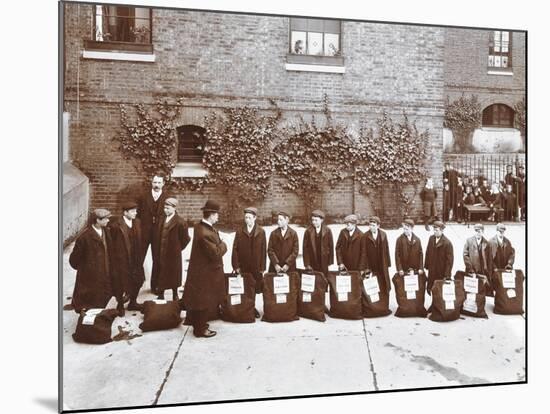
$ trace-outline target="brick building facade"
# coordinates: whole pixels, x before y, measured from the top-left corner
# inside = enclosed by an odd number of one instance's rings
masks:
[[[514,43],[514,75],[489,78],[482,74],[477,79],[471,72],[477,69],[468,63],[476,52],[482,57],[483,52],[476,49],[486,31],[477,30],[465,40],[459,29],[346,21],[338,22],[338,43],[340,52],[334,56],[318,57],[293,54],[291,42],[292,25],[308,25],[306,19],[292,19],[287,17],[160,9],[153,9],[150,14],[151,42],[148,49],[133,48],[123,50],[106,42],[96,42],[99,19],[108,20],[91,4],[64,3],[64,111],[70,114],[69,160],[90,180],[89,208],[106,207],[117,211],[119,193],[144,181],[137,164],[124,158],[114,137],[121,133],[120,105],[153,104],[159,97],[174,103],[181,96],[185,106],[175,124],[203,126],[205,116],[222,109],[247,105],[269,111],[273,100],[282,111],[281,126],[297,122],[300,117],[322,116],[323,100],[326,93],[333,118],[357,132],[362,121],[374,127],[374,122],[384,111],[398,121],[404,111],[421,131],[427,130],[430,134],[428,167],[436,183],[441,183],[443,164],[443,122],[445,98],[471,89],[482,90],[484,102],[491,102],[504,95],[509,103],[524,92],[524,75],[519,63],[523,58],[519,39]],[[365,216],[371,212],[369,199],[358,192],[358,186],[349,178],[339,188],[324,193],[321,207],[332,217],[355,211]],[[273,210],[284,207],[297,216],[303,215],[303,206],[296,195],[284,191],[274,177],[270,195],[259,204],[261,216],[270,219]],[[208,197],[221,198],[219,190],[207,187],[202,193],[189,191],[178,194],[180,214],[195,221],[200,215],[200,208]],[[315,45],[313,34],[307,46]],[[421,215],[417,208],[412,215]]]

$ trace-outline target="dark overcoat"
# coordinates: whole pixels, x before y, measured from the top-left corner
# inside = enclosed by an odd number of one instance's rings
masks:
[[[338,265],[343,264],[349,271],[359,271],[364,269],[365,260],[364,256],[365,246],[364,247],[365,240],[363,236],[363,232],[358,228],[356,227],[352,235],[350,236],[349,231],[345,228],[340,231],[336,246],[336,257]]]
[[[466,240],[463,251],[463,256],[466,273],[473,273],[482,274],[488,276],[492,273],[492,264],[490,248],[486,239],[482,237],[481,240],[481,256],[475,235]]]
[[[164,209],[164,203],[167,198],[171,196],[165,191],[163,191],[157,201],[155,202],[152,195],[152,190],[150,189],[138,198],[138,213],[137,218],[141,220],[142,235],[144,242],[144,248],[147,248],[149,243],[156,244],[155,236],[158,236],[158,228],[159,223],[164,223],[165,216]]]
[[[320,251],[318,251],[316,240],[316,232],[314,226],[309,226],[304,233],[303,246],[303,258],[305,267],[310,267],[327,275],[329,266],[333,264],[334,260],[334,245],[332,232],[326,225],[321,225],[320,234]]]
[[[110,253],[112,281],[113,283],[113,293],[117,296],[127,293],[138,292],[145,279],[143,264],[144,258],[142,244],[141,224],[139,219],[133,219],[132,228],[128,227],[122,216],[118,220],[110,223],[111,246]]]
[[[283,237],[280,227],[271,232],[268,244],[268,254],[270,261],[269,272],[276,272],[275,267],[275,263],[282,267],[286,264],[289,268],[288,272],[296,270],[296,261],[299,251],[299,244],[297,232],[289,227],[288,227],[284,237]]]
[[[176,289],[182,285],[182,252],[190,241],[190,239],[187,226],[182,218],[176,212],[173,217],[167,224],[161,223],[158,228],[158,237],[159,243],[157,255],[153,261],[152,277],[156,277],[158,290],[161,292],[167,289]]]
[[[429,239],[425,257],[425,267],[428,271],[428,283],[427,288],[430,292],[435,280],[446,278],[450,278],[451,275],[454,257],[452,244],[444,234],[443,234],[436,245],[435,235],[431,235]]]
[[[76,241],[72,252],[69,257],[69,262],[72,268],[77,270],[76,279],[72,299],[72,304],[77,313],[84,308],[105,308],[113,294],[110,276],[109,255],[109,250],[111,242],[108,228],[103,228],[103,239],[90,225]]]
[[[249,234],[245,225],[237,230],[233,244],[232,255],[232,265],[233,269],[240,269],[242,273],[249,273],[256,274],[265,272],[266,268],[266,256],[267,248],[266,235],[264,229],[256,223]]]
[[[491,254],[493,269],[504,269],[508,265],[513,266],[515,259],[515,249],[513,248],[509,239],[503,236],[503,243],[501,249],[501,254],[499,255],[499,248],[498,237],[495,235],[488,241]]]
[[[216,307],[225,299],[225,285],[223,261],[223,257],[227,250],[227,245],[221,240],[218,231],[212,226],[202,221],[194,225],[194,232],[188,271],[184,289],[183,300],[187,310],[193,310],[198,311],[211,309]]]
[[[419,269],[423,269],[423,251],[420,239],[413,233],[410,242],[409,241],[405,234],[401,234],[396,241],[395,258],[396,268],[398,272],[401,271],[407,272],[411,267],[416,273]]]
[[[378,229],[378,240],[374,240],[371,230],[368,230],[363,237],[365,238],[364,247],[365,269],[369,269],[373,271],[377,270],[376,267],[377,263],[380,269],[383,274],[388,293],[391,289],[391,286],[388,269],[391,265],[391,261],[386,233],[382,230]]]

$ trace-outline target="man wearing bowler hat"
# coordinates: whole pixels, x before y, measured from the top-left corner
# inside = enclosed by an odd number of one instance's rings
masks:
[[[364,269],[364,242],[363,233],[357,226],[358,218],[354,213],[345,217],[344,220],[346,227],[340,231],[336,246],[336,259],[340,271],[346,270],[353,271],[360,271]]]
[[[187,225],[177,213],[176,210],[178,203],[177,199],[170,197],[165,200],[164,205],[164,217],[163,222],[159,224],[157,239],[159,243],[158,250],[158,255],[153,263],[153,273],[157,282],[158,299],[164,299],[164,294],[165,290],[172,290],[172,300],[179,300],[177,291],[178,287],[182,285],[182,252],[190,241]]]
[[[268,244],[268,254],[270,261],[269,272],[287,272],[296,270],[296,260],[299,250],[299,246],[298,237],[296,231],[289,227],[290,215],[284,211],[280,211],[277,216],[277,222],[278,228],[271,232]]]
[[[413,220],[409,218],[403,220],[402,225],[403,233],[396,239],[395,258],[396,268],[399,275],[402,276],[411,269],[416,273],[423,274],[423,251],[420,239],[414,234],[413,229],[415,224]]]
[[[208,329],[208,309],[219,306],[224,298],[224,275],[223,256],[227,251],[227,246],[213,225],[218,222],[220,207],[218,203],[208,200],[202,208],[203,214],[203,219],[195,225],[188,272],[183,295],[183,303],[187,311],[186,317],[193,326],[193,332],[195,336],[208,338],[217,335],[215,331]]]
[[[109,252],[111,243],[110,234],[107,227],[111,214],[107,209],[101,208],[94,210],[91,219],[91,224],[77,240],[69,258],[70,265],[77,271],[72,300],[73,309],[79,314],[82,309],[99,308],[105,308],[113,295],[112,289]]]
[[[388,268],[391,266],[391,261],[389,251],[389,247],[386,233],[379,228],[380,224],[380,219],[376,216],[369,217],[369,229],[363,236],[365,240],[364,245],[364,252],[363,252],[365,260],[364,265],[365,273],[369,273],[373,272],[379,276],[380,288],[382,292],[387,293],[391,290],[391,287]]]
[[[255,279],[256,293],[262,293],[263,285],[263,274],[266,269],[266,237],[264,229],[256,223],[258,211],[256,207],[248,207],[244,209],[244,225],[237,230],[233,244],[232,257],[232,266],[235,272],[240,273],[251,273]],[[256,317],[259,317],[259,312],[255,310]]]
[[[327,277],[329,267],[334,261],[334,244],[331,230],[324,224],[325,213],[320,210],[314,210],[311,214],[311,224],[306,230],[304,234],[303,245],[303,255],[304,265],[306,270],[312,270],[321,272]]]
[[[145,279],[143,265],[143,250],[141,246],[142,238],[140,220],[136,218],[137,212],[137,202],[133,200],[124,203],[122,207],[122,216],[116,221],[110,224],[110,232],[112,241],[111,246],[111,255],[112,275],[114,292],[118,302],[118,307],[119,315],[124,315],[124,302],[123,298],[124,294],[128,295],[130,299],[128,306],[128,310],[141,310],[142,306],[137,303],[137,297],[140,289]]]
[[[433,223],[433,235],[430,236],[427,247],[425,258],[425,267],[428,272],[427,292],[431,295],[431,290],[435,281],[435,280],[450,279],[454,260],[452,243],[448,239],[443,233],[445,226],[443,222],[438,220]]]

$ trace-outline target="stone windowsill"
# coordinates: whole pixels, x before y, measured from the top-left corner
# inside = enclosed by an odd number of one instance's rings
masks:
[[[179,163],[175,166],[171,176],[175,178],[202,178],[206,176],[208,172],[204,168],[201,163],[186,162],[184,163]]]
[[[288,71],[322,72],[323,73],[338,73],[340,74],[345,73],[344,58],[341,56],[317,56],[307,55],[287,54],[285,68]]]
[[[513,76],[513,71],[509,70],[501,70],[493,69],[489,68],[487,73],[488,75],[507,76]]]
[[[121,61],[144,62],[155,62],[156,58],[154,54],[144,53],[138,53],[115,51],[84,50],[83,49],[82,56],[85,59],[112,60]]]

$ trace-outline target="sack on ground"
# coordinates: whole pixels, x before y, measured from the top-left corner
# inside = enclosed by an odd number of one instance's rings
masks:
[[[104,344],[112,341],[111,336],[111,332],[112,324],[117,315],[117,311],[113,309],[96,309],[82,310],[78,319],[76,329],[72,336],[75,342],[90,344]]]
[[[330,297],[330,308],[329,315],[333,318],[357,320],[363,318],[361,306],[361,279],[359,271],[349,271],[345,272],[328,272],[328,281],[330,288],[329,299]]]
[[[459,280],[454,281],[450,280],[435,280],[432,289],[432,299],[431,312],[428,318],[433,321],[444,322],[453,321],[459,319],[461,310],[465,297],[463,286],[463,282]]]
[[[138,326],[143,332],[151,331],[172,329],[178,327],[181,323],[182,319],[180,315],[181,310],[178,301],[171,301],[156,299],[157,300],[144,301],[142,313],[144,314],[144,321]]]
[[[389,290],[384,285],[384,276],[372,273],[368,276],[363,278],[361,283],[362,291],[362,313],[363,317],[368,318],[381,317],[390,315],[391,311],[389,308]]]
[[[255,309],[256,281],[251,273],[244,273],[240,275],[232,273],[225,275],[225,290],[226,296],[224,301],[221,306],[221,319],[225,321],[239,323],[251,323],[255,322]]]
[[[509,271],[499,270],[493,274],[493,281],[495,289],[495,304],[494,313],[499,314],[524,314],[523,306],[524,282],[525,277],[521,270],[515,270]]]
[[[406,273],[401,277],[397,272],[392,279],[395,290],[398,307],[395,313],[395,317],[427,317],[427,311],[424,305],[427,279],[425,274],[410,273]]]
[[[326,321],[325,312],[326,307],[325,302],[325,296],[328,286],[328,282],[325,276],[322,272],[300,270],[300,291],[298,295],[298,316],[319,321]]]
[[[298,272],[291,272],[282,274],[270,273],[266,273],[264,276],[263,290],[264,312],[262,317],[262,321],[273,322],[287,322],[297,320],[298,304],[298,296],[300,288],[300,278]]]
[[[479,275],[471,276],[462,271],[457,271],[454,278],[456,280],[461,280],[463,283],[465,298],[461,311],[462,314],[474,317],[484,318],[488,318],[485,310],[486,300],[486,293],[487,277],[484,275]]]

